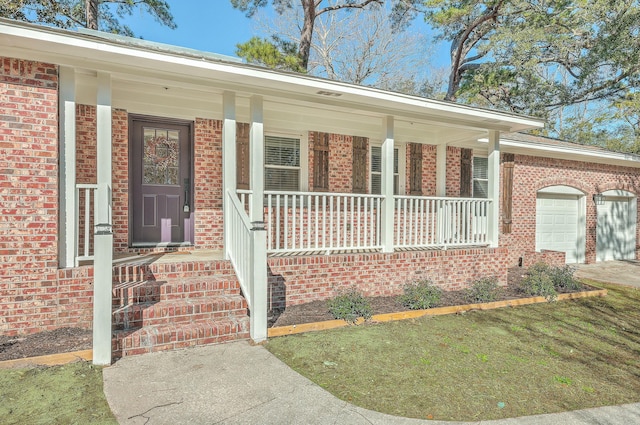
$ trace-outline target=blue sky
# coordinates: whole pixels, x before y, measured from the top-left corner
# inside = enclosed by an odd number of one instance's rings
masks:
[[[137,36],[149,40],[231,56],[235,56],[236,44],[244,42],[254,36],[252,20],[239,11],[233,8],[229,0],[169,0],[170,9],[179,28],[172,30],[159,24],[149,15],[145,13],[140,9],[135,10],[133,16],[125,20]],[[441,42],[437,47],[434,58],[439,66],[448,66],[448,47]],[[422,31],[431,32],[419,16],[414,22],[412,28]]]
[[[170,9],[178,26],[174,31],[159,24],[149,15],[140,11],[134,11],[134,15],[126,21],[137,36],[148,40],[197,49],[226,55],[235,56],[236,44],[246,41],[252,36],[252,22],[240,11],[233,9],[229,0],[170,0]]]

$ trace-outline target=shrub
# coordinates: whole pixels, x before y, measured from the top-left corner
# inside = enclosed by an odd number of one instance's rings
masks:
[[[560,291],[575,291],[581,288],[580,282],[574,277],[575,269],[568,265],[561,267],[550,267],[550,272],[555,288]]]
[[[470,303],[481,303],[497,301],[500,298],[502,290],[496,277],[486,277],[474,281],[465,291],[465,299]]]
[[[330,313],[337,319],[341,319],[354,324],[358,318],[370,319],[372,316],[372,309],[366,298],[361,294],[354,290],[351,290],[328,301],[327,305]]]
[[[442,295],[442,289],[436,286],[428,279],[424,279],[416,282],[405,285],[403,295],[399,296],[399,300],[401,304],[410,309],[414,310],[431,308],[437,306],[440,302]]]
[[[555,287],[550,266],[544,263],[536,263],[528,268],[525,276],[520,283],[520,290],[530,296],[544,296],[549,301],[554,301],[557,297],[557,291]]]

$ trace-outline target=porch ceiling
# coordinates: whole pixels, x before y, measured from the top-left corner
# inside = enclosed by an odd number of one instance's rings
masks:
[[[92,74],[99,70],[110,73],[113,80],[113,105],[136,112],[190,118],[197,116],[217,118],[221,116],[222,91],[234,91],[238,98],[238,120],[248,120],[248,99],[255,94],[264,97],[266,129],[330,131],[381,138],[382,119],[387,116],[395,117],[397,140],[431,143],[444,143],[454,140],[475,140],[488,130],[515,131],[543,126],[543,122],[532,118],[474,108],[301,75],[276,71],[229,61],[218,60],[210,54],[190,51],[180,48],[126,38],[112,39],[108,34],[83,34],[0,19],[0,41],[4,55],[59,64],[85,71],[79,79],[79,101],[91,102]]]

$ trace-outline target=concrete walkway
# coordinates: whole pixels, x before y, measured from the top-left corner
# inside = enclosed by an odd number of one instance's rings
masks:
[[[252,346],[245,342],[234,343],[143,355],[125,358],[104,369],[104,390],[110,407],[122,425],[191,424],[195,425],[228,424],[310,424],[395,425],[405,424],[452,425],[456,422],[425,421],[391,416],[363,409],[340,400],[291,369],[261,346]],[[477,423],[489,425],[517,425],[640,424],[640,403],[617,407],[609,407],[557,414]]]
[[[593,279],[599,281],[631,286],[640,287],[640,262],[635,260],[626,260],[624,261],[613,261],[601,262],[590,264],[581,264],[576,266],[576,271],[575,276],[581,278]]]

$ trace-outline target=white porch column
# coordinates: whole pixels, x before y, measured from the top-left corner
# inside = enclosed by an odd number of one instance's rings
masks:
[[[446,197],[446,173],[447,157],[446,159],[447,151],[447,144],[438,144],[436,152],[436,196],[442,197]]]
[[[96,199],[96,225],[95,240],[93,319],[93,363],[97,365],[107,365],[111,363],[112,309],[112,268],[113,246],[111,197],[112,193],[112,119],[111,96],[111,78],[110,74],[98,72],[97,79],[97,179],[98,187]]]
[[[394,246],[393,236],[394,218],[394,211],[395,209],[394,200],[394,119],[391,115],[383,118],[383,142],[381,150],[381,193],[384,198],[382,202],[381,225],[381,240],[383,252],[393,252]]]
[[[230,260],[229,255],[227,251],[229,246],[230,228],[227,221],[230,214],[230,210],[231,206],[228,200],[228,192],[235,193],[237,185],[236,180],[236,169],[237,165],[236,156],[236,97],[234,92],[225,91],[223,94],[223,110],[224,118],[222,131],[223,145],[223,194],[224,228],[224,251],[225,259]]]
[[[250,134],[250,187],[252,191],[252,207],[249,215],[252,222],[258,221],[262,223],[263,219],[264,201],[263,202],[264,193],[264,134],[263,111],[263,98],[260,96],[252,96],[250,102],[250,113],[251,117]]]
[[[499,243],[499,218],[500,212],[499,208],[500,196],[500,154],[499,131],[489,130],[488,157],[488,198],[492,201],[489,207],[488,214],[488,240],[491,247],[498,247]]]
[[[267,337],[267,306],[268,302],[267,293],[268,280],[266,246],[266,234],[264,220],[264,136],[263,109],[263,98],[259,96],[252,96],[250,100],[250,113],[251,117],[250,134],[250,187],[252,191],[252,197],[250,217],[253,226],[252,233],[252,240],[253,262],[251,266],[251,273],[252,303],[250,315],[250,337],[255,342],[265,341]]]
[[[59,121],[60,165],[59,174],[60,178],[59,187],[60,216],[59,231],[59,264],[61,268],[73,267],[77,265],[75,261],[76,253],[77,208],[76,189],[76,109],[75,69],[66,67],[60,67],[59,74]]]

